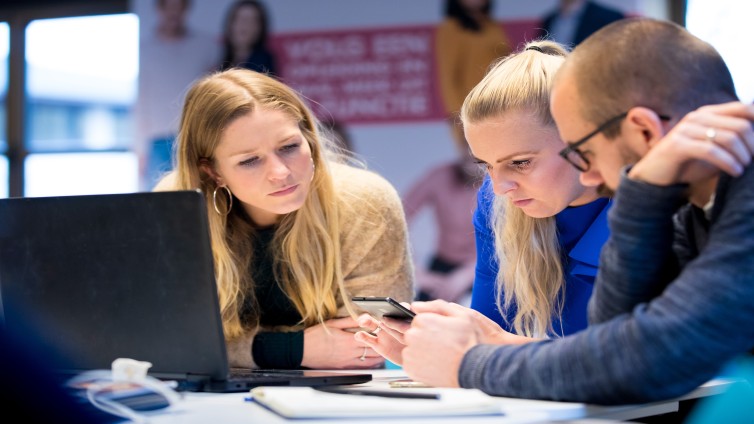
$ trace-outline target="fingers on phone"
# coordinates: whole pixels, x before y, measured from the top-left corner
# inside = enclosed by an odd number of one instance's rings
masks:
[[[381,324],[382,331],[393,338],[400,342],[401,344],[405,344],[404,339],[404,332],[410,327],[410,323],[406,323],[405,321],[386,318],[385,317],[385,321]],[[394,322],[398,325],[392,326],[392,322]],[[390,319],[391,323],[386,322]]]
[[[383,328],[388,327],[393,330],[403,332],[407,330],[411,326],[411,322],[404,319],[398,318],[387,317],[383,317],[381,324]]]
[[[380,323],[377,319],[366,313],[364,313],[357,318],[357,322],[360,327],[367,329],[373,329],[378,327]]]

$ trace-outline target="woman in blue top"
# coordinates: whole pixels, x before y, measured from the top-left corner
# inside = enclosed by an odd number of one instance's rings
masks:
[[[477,266],[471,306],[498,324],[505,330],[522,336],[538,338],[567,335],[587,326],[586,310],[598,264],[599,253],[608,235],[606,216],[609,200],[599,196],[596,187],[584,187],[579,180],[579,173],[567,168],[558,154],[563,145],[549,110],[549,93],[553,76],[564,60],[567,51],[554,42],[534,42],[523,51],[496,64],[479,84],[468,95],[460,113],[471,152],[486,167],[488,175],[478,194],[478,206],[474,217],[477,245]]]
[[[607,211],[611,202],[606,198],[602,197],[580,206],[569,206],[554,216],[559,251],[563,252],[560,257],[565,282],[555,301],[556,311],[562,304],[562,311],[552,317],[550,330],[547,336],[563,336],[579,331],[587,326],[586,306],[592,292],[593,282],[596,275],[600,249],[608,237],[607,221]],[[477,206],[473,219],[475,230],[477,250],[477,261],[471,307],[494,321],[506,331],[520,333],[514,329],[517,309],[515,303],[510,302],[505,309],[505,316],[498,306],[505,304],[505,295],[501,289],[498,296],[497,283],[499,267],[495,250],[495,235],[493,230],[491,216],[495,198],[491,179],[487,175],[478,193]]]
[[[462,311],[477,324],[477,336],[485,343],[523,343],[539,338],[555,337],[575,332],[587,327],[586,310],[598,264],[599,253],[608,236],[606,213],[611,201],[599,195],[597,187],[586,187],[579,182],[579,173],[558,155],[563,145],[549,110],[549,95],[554,75],[564,60],[567,52],[561,45],[547,40],[528,43],[524,51],[509,56],[493,65],[482,81],[467,95],[461,110],[461,119],[471,152],[488,173],[478,195],[478,207],[474,217],[477,246],[477,264],[471,309],[441,301],[412,303],[411,308],[418,313],[443,314]],[[358,320],[360,327],[376,329],[371,333],[357,332],[356,339],[368,345],[394,363],[402,363],[403,334],[411,325],[386,318],[383,323],[363,314]]]

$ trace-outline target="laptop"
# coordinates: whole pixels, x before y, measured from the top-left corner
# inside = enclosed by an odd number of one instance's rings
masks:
[[[244,375],[231,374],[227,358],[213,268],[213,261],[204,199],[199,191],[183,191],[28,198],[0,199],[0,295],[5,327],[11,336],[28,337],[32,334],[55,354],[55,371],[72,376],[87,370],[110,369],[113,360],[122,357],[151,362],[150,375],[165,380],[176,380],[183,391],[242,392],[258,386],[278,385],[309,386],[353,384],[371,381],[369,373],[305,370],[242,370]]]

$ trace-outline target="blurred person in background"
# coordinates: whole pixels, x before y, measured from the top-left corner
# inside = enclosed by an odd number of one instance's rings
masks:
[[[263,73],[267,73],[274,76],[279,75],[274,54],[268,46],[269,20],[267,9],[263,3],[257,0],[240,0],[232,4],[227,11],[223,32],[223,51],[220,69],[225,70],[232,67],[241,67]]]
[[[457,115],[466,96],[473,87],[482,79],[491,63],[498,58],[510,54],[512,50],[510,43],[500,24],[493,20],[491,14],[494,0],[446,0],[443,20],[436,30],[435,47],[437,63],[437,75],[443,108],[451,126],[453,138],[458,147],[465,151],[466,147],[463,131],[457,121]]]
[[[417,300],[443,299],[466,304],[470,302],[469,294],[473,280],[475,261],[475,251],[473,243],[473,227],[470,220],[479,183],[462,130],[457,121],[457,117],[464,99],[470,90],[481,80],[491,63],[498,58],[511,52],[510,44],[501,26],[490,17],[493,0],[446,0],[444,8],[444,19],[437,28],[435,36],[435,48],[437,63],[437,73],[443,109],[450,126],[452,138],[459,155],[457,160],[435,166],[415,182],[403,197],[408,220],[412,221],[417,213],[425,207],[432,207],[435,216],[437,232],[437,244],[427,267],[417,267]]]
[[[481,182],[482,173],[467,149],[459,150],[457,159],[434,166],[421,176],[402,197],[404,208],[409,226],[415,223],[418,214],[426,209],[431,209],[434,219],[436,238],[434,249],[426,266],[417,262],[416,270],[417,300],[423,301],[441,299],[466,305],[470,304],[476,261],[476,254],[472,217],[476,202],[477,192]]]
[[[171,170],[171,151],[177,128],[184,94],[193,81],[216,68],[219,59],[218,44],[211,35],[188,27],[187,22],[188,14],[192,5],[191,0],[155,0],[157,22],[155,27],[146,31],[140,41],[139,60],[138,97],[135,109],[137,132],[134,148],[139,158],[142,189],[151,188],[163,173]]]
[[[560,0],[558,6],[546,15],[540,25],[541,32],[538,37],[551,39],[567,46],[574,46],[580,43],[591,34],[609,23],[625,18],[623,13],[615,9],[603,6],[596,2],[585,0]]]

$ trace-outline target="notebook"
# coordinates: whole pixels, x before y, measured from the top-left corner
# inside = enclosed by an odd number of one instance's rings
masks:
[[[254,401],[288,419],[362,418],[448,417],[491,415],[503,415],[503,404],[500,399],[487,395],[477,389],[433,389],[429,392],[418,389],[388,389],[389,396],[373,395],[364,395],[364,393],[379,393],[383,391],[366,389],[352,393],[347,388],[334,393],[323,392],[310,387],[258,387],[250,390]],[[432,393],[436,397],[432,399],[400,398],[401,394],[413,395],[419,393]],[[349,392],[357,395],[348,395]]]
[[[371,373],[300,370],[244,370],[245,376],[232,375],[227,359],[213,269],[213,261],[204,199],[198,191],[140,193],[0,199],[0,294],[5,325],[11,335],[27,338],[31,334],[58,356],[52,362],[58,372],[73,375],[91,369],[110,369],[113,360],[122,357],[152,362],[149,374],[157,378],[178,381],[181,388],[194,391],[241,392],[259,386],[279,385],[308,386],[363,383],[371,380]]]

